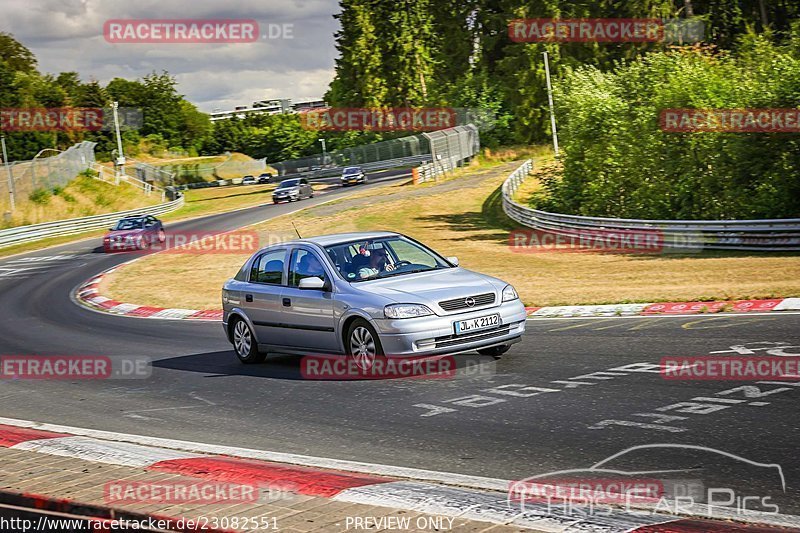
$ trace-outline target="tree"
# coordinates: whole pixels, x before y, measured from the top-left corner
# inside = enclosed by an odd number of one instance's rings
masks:
[[[0,59],[13,71],[22,72],[28,74],[36,73],[37,61],[33,53],[27,48],[20,43],[9,34],[0,32]]]

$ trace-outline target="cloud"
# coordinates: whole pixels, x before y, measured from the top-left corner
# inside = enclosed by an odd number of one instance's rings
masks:
[[[56,73],[76,70],[84,80],[95,79],[104,84],[116,77],[137,78],[152,72],[166,71],[177,78],[179,91],[204,111],[248,104],[260,99],[318,97],[323,95],[334,74],[335,49],[333,36],[339,25],[332,15],[338,11],[336,0],[244,0],[234,5],[213,0],[4,0],[3,17],[0,21],[0,31],[11,33],[36,54],[41,72]],[[255,19],[265,34],[270,24],[291,26],[291,36],[240,44],[111,44],[103,38],[103,23],[110,19]]]

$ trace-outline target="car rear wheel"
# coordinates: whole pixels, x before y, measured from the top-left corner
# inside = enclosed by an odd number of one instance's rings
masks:
[[[367,321],[363,319],[355,319],[348,329],[346,347],[348,355],[361,370],[369,370],[373,365],[376,359],[384,355],[383,350],[378,335]]]
[[[162,228],[158,233],[158,242],[160,243],[164,243],[166,240],[166,234],[164,230]]]
[[[488,348],[481,349],[477,350],[479,354],[484,355],[491,356],[498,359],[511,348],[509,345],[501,345],[499,346],[495,346]]]
[[[232,340],[235,352],[239,361],[245,364],[251,364],[263,362],[266,355],[259,352],[255,338],[249,326],[243,319],[237,318],[232,327]]]

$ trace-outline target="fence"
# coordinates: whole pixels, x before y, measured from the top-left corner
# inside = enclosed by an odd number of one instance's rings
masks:
[[[141,190],[147,197],[153,193],[161,195],[161,202],[165,201],[167,192],[164,188],[154,184],[153,181],[146,181],[130,175],[132,172],[126,172],[119,175],[114,169],[95,163],[91,167],[97,174],[96,178],[100,180],[115,185],[119,185],[121,181],[127,183],[132,186]]]
[[[156,167],[162,171],[173,175],[178,183],[189,183],[223,179],[240,178],[245,175],[252,175],[256,176],[268,170],[264,159],[241,161],[234,161],[231,155],[227,160],[221,163],[214,164],[208,163],[178,163]],[[161,182],[165,185],[170,184]]]
[[[4,163],[0,171],[0,212],[11,212],[11,197],[13,193],[15,201],[26,198],[35,191],[41,189],[51,189],[58,186],[64,186],[79,174],[92,166],[95,162],[94,148],[97,143],[85,141],[55,155],[48,157],[35,157],[34,160],[10,163],[7,169]],[[39,154],[51,151],[58,151],[53,149],[43,150]],[[9,191],[9,180],[13,184]]]
[[[431,151],[431,162],[420,166],[419,172],[421,181],[427,181],[447,172],[452,172],[465,161],[476,155],[480,148],[480,141],[478,128],[471,124],[423,134],[428,140]]]
[[[277,170],[280,176],[314,171],[322,177],[320,171],[324,169],[339,169],[345,166],[362,166],[385,161],[400,161],[406,164],[412,164],[429,158],[430,146],[427,138],[423,135],[415,135],[395,139],[322,153],[307,157],[275,163],[269,165]]]
[[[513,198],[515,192],[533,168],[532,160],[528,160],[507,178],[502,187],[503,209],[510,218],[527,227],[574,237],[577,232],[602,231],[641,232],[660,233],[665,248],[686,249],[706,249],[756,251],[800,251],[800,219],[734,220],[726,221],[706,220],[694,221],[623,219],[559,214],[536,210],[518,203]]]
[[[159,215],[173,211],[184,205],[184,197],[181,196],[175,200],[155,206],[120,212],[59,221],[18,227],[0,231],[0,248],[34,241],[57,236],[71,235],[97,229],[108,228],[121,218],[125,216],[140,214]]]

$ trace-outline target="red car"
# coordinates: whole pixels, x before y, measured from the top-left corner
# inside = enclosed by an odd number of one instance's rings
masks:
[[[134,215],[120,219],[117,223],[103,239],[103,247],[106,252],[133,250],[144,250],[156,243],[162,243],[166,241],[166,234],[161,221],[150,215]]]

